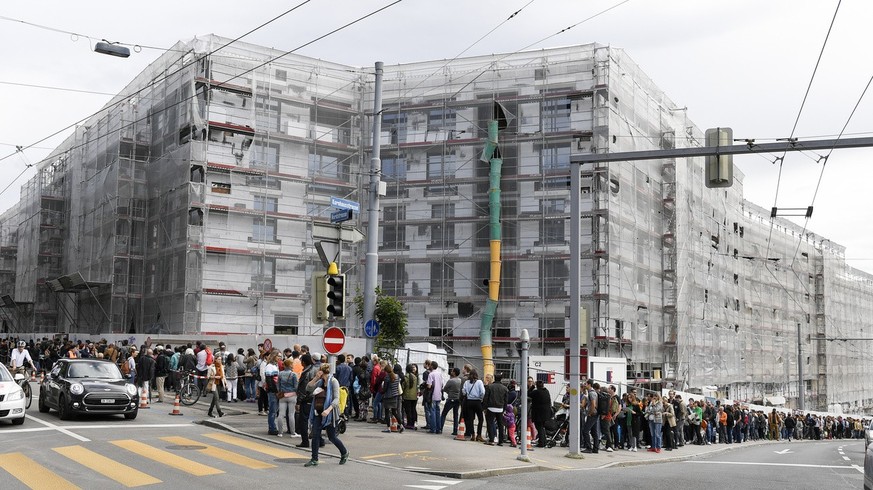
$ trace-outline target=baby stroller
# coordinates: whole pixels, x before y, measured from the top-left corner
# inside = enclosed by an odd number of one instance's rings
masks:
[[[563,447],[568,447],[567,439],[569,426],[568,409],[562,408],[556,412],[552,418],[544,424],[547,438],[546,447],[554,447],[559,444]]]

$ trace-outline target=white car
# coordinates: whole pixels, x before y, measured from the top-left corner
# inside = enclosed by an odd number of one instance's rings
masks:
[[[0,420],[9,420],[15,425],[20,425],[25,422],[26,400],[24,392],[15,380],[5,365],[0,364]]]

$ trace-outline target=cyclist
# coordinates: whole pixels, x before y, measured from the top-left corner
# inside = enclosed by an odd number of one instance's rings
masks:
[[[12,351],[11,359],[12,373],[15,374],[19,372],[26,374],[25,367],[26,369],[26,363],[29,363],[32,369],[36,372],[36,368],[29,352],[26,348],[26,342],[22,341],[19,341],[16,349]]]

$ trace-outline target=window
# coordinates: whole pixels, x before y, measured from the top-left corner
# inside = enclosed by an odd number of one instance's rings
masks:
[[[428,129],[454,129],[455,125],[456,117],[455,111],[450,109],[433,109],[428,112]]]
[[[542,132],[551,132],[568,131],[570,128],[570,117],[571,103],[570,99],[564,98],[559,99],[545,100],[542,104]]]
[[[546,146],[541,149],[541,169],[542,173],[554,172],[569,169],[570,161],[570,146]]]
[[[271,212],[277,212],[278,206],[278,198],[265,196],[255,195],[254,198],[254,208],[255,210]]]
[[[560,260],[545,260],[541,263],[540,286],[540,296],[545,297],[562,297],[566,295],[565,288],[565,282],[569,277],[569,271],[566,261]]]
[[[556,317],[554,318],[540,318],[539,322],[540,324],[540,338],[566,338],[565,321],[565,317]]]
[[[444,262],[431,263],[430,287],[431,291],[431,295],[454,295],[454,269],[453,264]]]
[[[541,201],[541,209],[543,214],[548,215],[562,214],[565,213],[566,199],[545,199]]]
[[[407,167],[405,158],[386,158],[381,160],[381,166],[382,176],[389,181],[401,181],[406,179],[406,175]]]
[[[281,182],[278,178],[274,177],[264,176],[246,176],[246,184],[251,187],[281,190]]]
[[[540,229],[540,240],[535,244],[540,245],[562,245],[566,244],[565,237],[565,224],[566,220],[562,218],[556,218],[554,219],[547,219],[539,221]]]
[[[257,217],[253,219],[253,229],[251,241],[256,242],[279,243],[277,236],[277,220],[273,218]]]
[[[348,165],[346,160],[341,161],[335,156],[316,154],[309,154],[309,162],[308,167],[310,176],[321,176],[340,179],[341,180],[347,179],[348,175]]]
[[[406,114],[390,113],[383,112],[382,119],[382,130],[390,132],[391,138],[391,144],[405,143],[407,136],[407,119]]]
[[[227,194],[231,194],[231,183],[213,182],[211,186],[211,191],[214,193]]]
[[[444,318],[429,318],[429,330],[428,337],[451,337],[453,334],[452,319],[443,317]]]
[[[443,218],[449,218],[454,216],[454,209],[455,205],[452,203],[439,203],[432,206],[432,218],[442,220],[438,223],[431,225],[431,239],[430,248],[453,248],[455,245],[455,229],[454,224],[448,222]]]
[[[274,315],[274,334],[281,334],[298,335],[299,317],[295,315]]]
[[[275,275],[276,267],[275,258],[269,257],[254,257],[251,263],[251,290],[258,291],[275,292]]]
[[[278,132],[280,125],[280,102],[276,100],[272,100],[262,96],[258,96],[255,103],[256,111],[256,128],[261,131],[267,131]]]
[[[287,71],[278,69],[275,72],[275,77],[277,81],[287,81]]]
[[[402,206],[385,206],[383,214],[383,221],[381,227],[383,235],[382,244],[382,248],[386,250],[402,250],[406,248],[406,227],[402,222],[405,218],[405,208]]]
[[[406,279],[405,264],[401,263],[384,263],[378,265],[381,281],[382,289],[386,295],[398,297],[405,295],[405,285]]]
[[[506,318],[495,318],[492,327],[492,333],[493,337],[498,338],[507,338],[511,337],[511,326],[510,319]]]
[[[278,144],[266,144],[255,142],[251,154],[251,159],[250,163],[253,168],[258,168],[270,171],[279,171],[279,160],[280,148]]]

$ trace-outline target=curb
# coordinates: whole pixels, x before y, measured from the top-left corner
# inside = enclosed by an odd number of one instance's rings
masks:
[[[226,431],[243,436],[259,440],[265,442],[278,445],[287,448],[297,450],[304,452],[309,452],[310,450],[306,448],[300,448],[293,444],[289,444],[274,437],[263,436],[242,431],[231,426],[213,419],[205,419],[193,422],[201,425],[212,428]],[[334,458],[339,459],[341,455],[319,450],[319,456],[328,456]]]
[[[517,474],[533,473],[543,471],[557,471],[557,469],[535,464],[528,466],[523,466],[500,468],[462,472],[458,472],[434,470],[409,470],[410,472],[457,479],[476,479]]]

